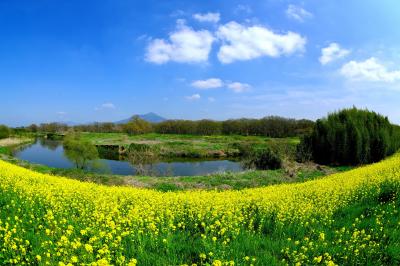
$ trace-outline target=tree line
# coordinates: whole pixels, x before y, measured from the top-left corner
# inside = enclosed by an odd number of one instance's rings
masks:
[[[198,121],[180,120],[171,120],[162,122],[155,125],[155,130],[157,133],[178,134],[207,135],[239,135],[251,136],[283,137],[290,137],[299,136],[311,132],[314,122],[309,120],[301,120],[291,119],[274,116],[272,116],[259,119],[234,119],[223,121],[202,120]]]
[[[118,133],[139,134],[149,133],[172,134],[205,135],[235,135],[256,136],[277,137],[275,138],[301,136],[311,132],[314,125],[314,121],[302,119],[302,120],[291,119],[275,116],[272,116],[259,119],[232,119],[224,121],[217,121],[204,119],[195,121],[191,120],[169,120],[158,123],[150,123],[137,117],[133,117],[127,124],[103,123],[95,123],[83,125],[71,126],[60,123],[51,123],[36,125],[34,124],[24,128],[19,128],[20,131],[37,132],[62,133],[72,129],[79,132]]]

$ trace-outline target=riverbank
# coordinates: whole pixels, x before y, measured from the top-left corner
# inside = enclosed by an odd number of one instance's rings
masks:
[[[34,138],[24,137],[11,137],[9,138],[1,139],[0,142],[0,154],[10,155],[12,154],[12,150],[20,146],[26,145],[32,143],[34,140]]]
[[[234,190],[259,187],[284,183],[291,183],[302,182],[319,178],[335,173],[346,171],[353,168],[347,167],[336,167],[322,166],[311,163],[303,164],[292,162],[285,162],[283,168],[278,170],[248,170],[241,172],[221,172],[213,174],[198,176],[134,176],[130,175],[126,176],[107,174],[101,174],[89,172],[78,169],[63,169],[50,167],[21,160],[9,155],[1,154],[0,159],[31,170],[41,173],[62,176],[77,180],[112,186],[124,186],[145,188],[149,188],[162,191],[197,190],[201,189],[208,190]]]

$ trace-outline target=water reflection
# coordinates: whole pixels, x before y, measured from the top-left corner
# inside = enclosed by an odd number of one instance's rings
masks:
[[[171,159],[167,161],[158,161],[153,158],[140,158],[140,156],[127,157],[119,156],[118,151],[114,151],[107,149],[99,149],[100,159],[93,162],[87,170],[98,173],[106,173],[122,175],[142,175],[165,176],[186,176],[205,175],[224,171],[238,172],[244,170],[239,162],[227,160],[201,161],[197,160],[177,159]],[[25,147],[15,152],[15,156],[20,159],[34,163],[46,165],[50,167],[62,168],[66,169],[75,167],[73,163],[65,156],[61,141],[44,139],[40,138],[34,144]]]

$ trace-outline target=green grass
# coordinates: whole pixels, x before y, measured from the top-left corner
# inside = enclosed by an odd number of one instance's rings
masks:
[[[11,155],[11,151],[10,148],[6,147],[1,147],[0,145],[0,154]]]
[[[162,157],[208,158],[213,157],[236,157],[240,155],[238,149],[233,146],[236,144],[245,144],[255,148],[271,147],[275,151],[280,153],[284,157],[293,158],[296,147],[300,140],[297,138],[271,138],[256,136],[240,136],[236,135],[222,136],[203,136],[187,135],[159,134],[153,133],[141,135],[129,135],[122,133],[83,133],[82,137],[97,145],[117,145],[128,146],[132,143],[141,143],[149,145]]]

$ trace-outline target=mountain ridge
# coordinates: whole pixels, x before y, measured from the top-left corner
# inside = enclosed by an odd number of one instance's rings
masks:
[[[148,112],[150,113],[143,114],[139,114],[131,116],[130,118],[121,120],[114,122],[116,124],[124,124],[130,121],[133,117],[137,116],[142,119],[149,122],[153,123],[157,123],[162,122],[167,120],[167,119],[153,112]]]

